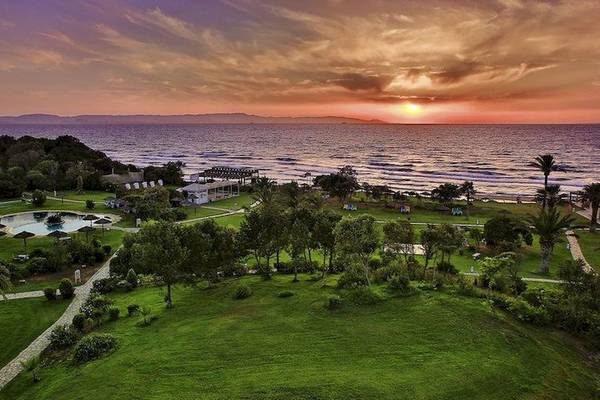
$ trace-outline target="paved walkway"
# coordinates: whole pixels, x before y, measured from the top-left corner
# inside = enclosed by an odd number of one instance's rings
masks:
[[[73,316],[79,312],[80,308],[88,297],[95,281],[102,278],[108,277],[111,257],[88,281],[76,290],[74,298],[61,317],[38,337],[25,349],[16,357],[0,370],[0,390],[22,371],[21,361],[25,361],[40,355],[43,350],[49,345],[49,335],[56,326],[71,324]]]
[[[15,293],[9,293],[5,294],[6,298],[6,300],[14,300],[31,298],[42,297],[44,296],[44,292],[40,290],[36,291],[34,291]],[[4,301],[4,297],[0,296],[0,301]]]
[[[561,280],[550,279],[544,278],[535,278],[523,277],[522,279],[525,281],[533,282],[548,283],[552,283],[554,284],[565,283]],[[476,272],[461,272],[462,275],[471,276],[479,276],[480,274]]]
[[[593,267],[587,262],[579,245],[575,232],[571,230],[566,232],[567,239],[569,244],[569,248],[572,256],[574,260],[582,260],[583,262],[582,268],[585,272],[590,273],[596,273]]]

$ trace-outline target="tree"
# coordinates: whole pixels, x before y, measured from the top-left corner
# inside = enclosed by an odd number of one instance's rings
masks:
[[[564,199],[565,195],[560,192],[560,185],[551,184],[544,188],[537,190],[535,198],[537,202],[544,204],[545,203],[549,207],[553,207],[557,205]]]
[[[439,233],[436,229],[435,225],[427,225],[427,228],[421,232],[421,245],[423,249],[423,254],[425,258],[425,264],[424,268],[427,269],[430,260],[435,256],[439,249],[438,247],[439,241]]]
[[[268,280],[271,276],[270,259],[276,251],[279,245],[277,238],[279,232],[276,228],[277,218],[277,210],[273,207],[268,206],[263,204],[247,213],[239,228],[237,239],[239,246],[247,252],[251,252],[254,256],[256,261],[257,269],[262,272],[264,277]],[[266,258],[266,267],[261,264],[261,258]]]
[[[463,245],[465,239],[463,234],[456,226],[449,224],[444,224],[437,226],[438,236],[438,248],[441,254],[440,264],[446,262],[450,264],[451,255]]]
[[[403,220],[398,220],[396,221],[389,221],[385,223],[383,227],[384,239],[384,247],[396,254],[403,254],[406,263],[408,256],[414,254],[414,230],[412,225],[410,222]]]
[[[290,253],[294,269],[294,282],[298,282],[297,275],[297,267],[301,256],[305,255],[305,250],[308,248],[310,239],[310,232],[307,226],[299,219],[295,219],[290,229],[289,236]]]
[[[296,181],[291,181],[291,182],[283,184],[279,187],[280,191],[282,202],[285,206],[292,209],[297,209],[301,201],[302,190]]]
[[[573,220],[570,216],[561,216],[557,209],[553,207],[548,209],[542,208],[537,215],[531,215],[529,219],[533,232],[539,235],[539,239],[541,250],[541,255],[540,272],[545,274],[549,272],[551,258],[555,244],[559,242],[563,230],[569,228]]]
[[[207,280],[211,284],[217,281],[220,274],[233,265],[237,259],[237,252],[235,238],[235,234],[233,230],[219,226],[213,219],[203,221],[199,223],[186,226],[182,228],[182,242],[185,249],[187,249],[187,259],[184,265],[186,271]]]
[[[335,229],[336,225],[341,219],[341,215],[329,209],[325,209],[319,211],[315,216],[315,223],[313,227],[312,235],[322,252],[323,256],[323,262],[322,279],[324,279],[327,271],[332,265],[336,242]],[[329,265],[326,264],[327,257],[329,257]]]
[[[317,176],[314,181],[315,185],[319,186],[331,196],[336,197],[342,202],[352,195],[360,186],[358,183],[356,171],[350,166],[344,166],[337,173]]]
[[[35,190],[32,194],[32,204],[37,207],[39,207],[43,205],[46,201],[46,196],[44,192],[37,190]]]
[[[0,264],[0,294],[5,301],[7,300],[6,293],[10,291],[12,287],[9,270],[3,265]]]
[[[55,191],[58,183],[58,179],[60,171],[60,165],[57,161],[53,160],[43,160],[36,165],[35,169],[41,172],[46,178],[48,182],[48,186],[54,191]]]
[[[582,201],[589,202],[591,207],[592,213],[590,223],[590,232],[595,232],[598,224],[598,212],[600,205],[600,182],[599,182],[586,185],[581,193]]]
[[[531,246],[533,239],[528,227],[520,221],[505,216],[493,217],[485,223],[483,235],[486,241],[486,245],[492,248],[498,249],[501,252],[514,250],[521,245],[522,241]]]
[[[466,200],[466,216],[468,219],[469,215],[469,206],[471,205],[475,195],[476,195],[476,190],[472,181],[466,181],[460,186],[459,190],[460,194],[464,196]]]
[[[436,188],[431,191],[431,197],[436,200],[443,204],[449,204],[455,199],[459,197],[461,192],[459,186],[451,183],[445,183],[440,185]]]
[[[275,194],[276,186],[276,182],[266,177],[259,177],[254,184],[255,200],[265,205],[270,205],[273,201]]]
[[[92,174],[93,172],[85,162],[78,161],[70,167],[67,171],[67,176],[74,180],[75,180],[76,184],[77,192],[80,193],[83,191],[84,182],[86,178]]]
[[[556,171],[560,171],[561,168],[556,162],[553,155],[548,154],[536,156],[534,160],[530,165],[536,168],[543,173],[544,177],[544,188],[546,192],[548,185],[548,179],[551,172]],[[546,206],[546,202],[544,198],[542,202],[544,209]]]
[[[188,250],[182,246],[180,226],[169,222],[161,221],[144,225],[136,236],[135,244],[131,247],[133,268],[138,271],[143,271],[155,274],[160,277],[167,286],[167,294],[165,298],[166,304],[168,308],[172,307],[172,286],[183,278],[183,268],[184,264],[188,258]]]
[[[375,219],[371,216],[364,215],[357,218],[343,218],[337,225],[335,229],[335,238],[337,251],[345,255],[357,257],[362,265],[363,271],[368,284],[370,287],[370,280],[369,261],[371,256],[377,248],[379,243],[378,238],[378,233],[375,227]]]

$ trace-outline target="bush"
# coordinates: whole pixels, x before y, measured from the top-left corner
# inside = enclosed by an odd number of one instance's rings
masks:
[[[85,337],[76,345],[73,355],[74,361],[79,364],[94,360],[111,351],[117,347],[117,342],[116,338],[109,334],[92,334]]]
[[[234,299],[244,299],[249,297],[252,295],[252,291],[250,287],[245,284],[240,284],[235,290],[234,295]]]
[[[44,294],[44,295],[47,299],[48,300],[56,300],[57,297],[55,288],[46,288],[43,290]]]
[[[404,275],[404,270],[402,264],[396,261],[392,261],[389,265],[382,267],[378,269],[373,272],[373,279],[375,283],[384,283],[389,281],[393,277],[397,275]]]
[[[89,199],[85,201],[86,209],[88,209],[90,210],[95,208],[95,202],[93,200]]]
[[[410,279],[405,275],[394,275],[389,281],[388,287],[391,291],[399,293],[407,293],[411,290],[410,283]]]
[[[132,288],[134,288],[138,286],[138,279],[137,275],[133,269],[129,269],[129,271],[128,271],[125,279],[129,285],[131,285]]]
[[[340,276],[337,286],[342,289],[349,289],[368,285],[368,282],[363,271],[355,267],[350,268]]]
[[[72,320],[72,324],[75,329],[80,332],[84,332],[86,318],[85,314],[81,313],[75,314]]]
[[[75,289],[74,288],[72,282],[67,278],[63,278],[65,279],[62,279],[59,285],[59,290],[61,295],[63,299],[69,299],[73,297]]]
[[[152,311],[151,308],[146,306],[146,307],[141,308],[140,312],[143,318],[141,322],[140,320],[139,326],[149,326],[154,319],[155,319],[151,314]]]
[[[115,321],[118,320],[120,313],[120,309],[117,307],[110,307],[108,310],[109,318],[111,321]]]
[[[32,203],[34,206],[39,207],[43,205],[46,201],[46,196],[43,192],[39,190],[35,190],[32,194]]]
[[[347,296],[349,301],[357,305],[371,305],[376,303],[382,300],[381,296],[374,291],[370,287],[364,286],[360,286],[362,287],[357,287],[350,290]]]
[[[295,294],[291,291],[281,291],[283,292],[279,292],[278,297],[283,298],[291,297]]]
[[[102,248],[103,251],[106,256],[107,256],[111,253],[112,249],[113,248],[109,245],[103,245]]]
[[[82,307],[81,307],[80,311],[85,314],[87,318],[92,318],[96,320],[100,320],[103,315],[107,313],[108,309],[112,304],[112,301],[101,295],[96,294],[92,294],[86,301]]]
[[[50,346],[54,350],[63,349],[69,347],[76,343],[78,338],[78,334],[72,329],[66,325],[56,326],[49,336]]]
[[[343,304],[343,302],[340,296],[336,295],[330,295],[327,299],[324,307],[330,310],[340,309]]]
[[[136,304],[130,304],[127,306],[128,316],[132,316],[140,312],[140,306]]]
[[[49,271],[49,267],[47,258],[43,257],[33,257],[29,259],[29,264],[27,268],[29,274],[43,274],[49,272],[56,272],[54,271]]]
[[[437,270],[440,272],[452,274],[458,274],[458,271],[454,265],[446,261],[437,264]]]
[[[100,294],[106,294],[114,290],[116,283],[115,279],[110,277],[108,278],[104,278],[94,281],[93,285],[92,292]]]

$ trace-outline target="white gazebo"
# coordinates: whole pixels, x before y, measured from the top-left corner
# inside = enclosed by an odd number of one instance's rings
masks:
[[[232,197],[239,196],[239,183],[235,181],[216,181],[218,182],[204,183],[193,183],[177,190],[186,193],[187,199],[190,203],[197,204],[203,204],[214,201],[225,199]]]

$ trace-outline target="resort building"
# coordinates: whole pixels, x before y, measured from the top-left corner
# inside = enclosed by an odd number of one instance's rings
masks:
[[[219,200],[226,199],[232,197],[239,196],[239,182],[226,180],[225,181],[221,181],[206,183],[201,183],[195,182],[177,190],[184,194],[188,203],[197,205]]]

